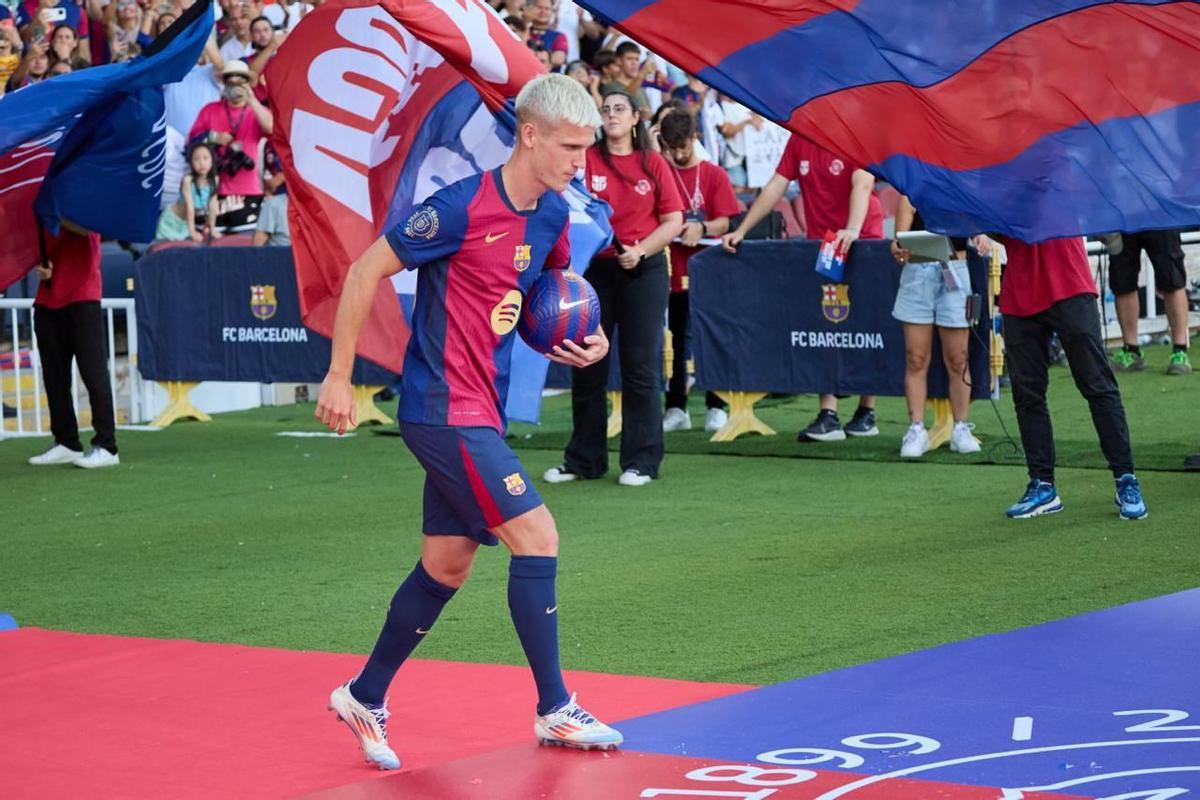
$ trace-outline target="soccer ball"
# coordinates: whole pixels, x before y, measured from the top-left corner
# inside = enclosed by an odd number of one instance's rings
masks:
[[[584,337],[594,333],[600,323],[600,309],[598,297],[592,286],[578,274],[566,269],[545,269],[534,282],[527,294],[517,328],[522,338],[532,349],[543,354],[551,352],[554,347],[569,339],[584,347]]]

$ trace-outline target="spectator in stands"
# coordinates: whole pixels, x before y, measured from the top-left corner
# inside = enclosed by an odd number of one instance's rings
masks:
[[[71,55],[84,63],[91,63],[90,44],[90,26],[88,17],[79,3],[74,0],[23,0],[15,5],[15,25],[25,40],[31,43],[51,42],[54,31],[60,27],[70,27],[77,37],[76,52]],[[61,20],[55,18],[60,14],[64,15]]]
[[[115,418],[105,350],[107,338],[101,306],[100,238],[97,234],[67,229],[65,225],[58,236],[47,235],[47,263],[34,266],[41,282],[34,303],[34,319],[54,443],[45,453],[28,459],[35,466],[70,464],[86,468],[109,467],[119,463],[115,432]],[[88,393],[94,431],[91,453],[84,455],[72,399],[72,364],[74,360]]]
[[[264,106],[268,104],[267,84],[265,74],[266,67],[286,38],[286,32],[281,30],[277,31],[272,28],[270,21],[266,16],[260,16],[251,23],[251,35],[255,53],[249,65],[251,72],[258,77],[254,87],[255,95]]]
[[[115,14],[108,24],[108,36],[110,61],[116,63],[130,59],[151,43],[151,37],[142,29],[143,13],[136,0],[118,0],[115,6]]]
[[[1008,259],[999,299],[1011,389],[1030,480],[1023,497],[1006,511],[1009,518],[1025,518],[1061,511],[1062,503],[1055,486],[1055,446],[1047,402],[1050,333],[1058,331],[1076,386],[1088,402],[1101,447],[1116,482],[1116,501],[1121,518],[1138,520],[1148,514],[1136,477],[1128,428],[1118,385],[1111,369],[1100,330],[1096,287],[1084,245],[1081,238],[1056,239],[1032,245],[1008,237],[1004,239]],[[975,238],[981,254],[987,250],[986,236]]]
[[[634,100],[635,107],[643,121],[648,121],[652,114],[650,103],[642,84],[646,78],[654,73],[656,61],[649,55],[643,63],[641,56],[641,48],[633,41],[624,41],[615,50],[616,75],[600,85],[600,91],[604,96],[614,91],[622,91],[630,95]]]
[[[189,148],[187,157],[189,170],[181,180],[179,199],[161,212],[155,236],[155,240],[176,241],[190,240],[198,244],[221,237],[221,232],[214,227],[218,212],[218,180],[214,170],[214,152],[208,144],[198,142]]]
[[[20,38],[13,26],[2,24],[6,19],[0,19],[0,97],[6,92],[9,80],[16,71],[21,62],[20,52],[22,48]],[[11,23],[11,17],[6,20]]]
[[[750,193],[747,166],[747,151],[745,129],[751,126],[760,131],[764,124],[764,119],[735,100],[723,96],[720,102],[722,120],[719,127],[720,132],[724,139],[721,166],[726,170],[737,193]]]
[[[601,50],[595,57],[594,66],[598,74],[596,82],[591,87],[593,97],[598,105],[602,104],[603,93],[606,88],[616,91],[625,91],[624,84],[620,83],[618,79],[621,73],[621,66],[617,59],[615,52],[611,50]]]
[[[966,315],[966,301],[971,292],[970,275],[965,262],[958,261],[942,264],[935,262],[913,263],[910,252],[894,240],[891,246],[893,257],[904,266],[892,315],[903,325],[906,354],[905,392],[911,425],[902,439],[900,455],[906,458],[918,458],[930,450],[930,440],[924,424],[928,371],[932,355],[934,327],[938,333],[948,377],[949,395],[954,421],[950,443],[951,452],[974,453],[981,449],[971,432],[972,426],[967,422],[970,400],[970,387],[967,379],[970,324]],[[894,227],[897,233],[925,228],[908,197],[901,196]]]
[[[74,29],[65,25],[60,25],[55,28],[51,37],[50,56],[55,63],[66,63],[69,67],[77,63],[86,64],[78,57],[79,47],[79,41]]]
[[[163,13],[158,16],[155,22],[153,30],[153,36],[156,39],[164,33],[177,18],[171,13]]]
[[[548,54],[549,66],[552,71],[557,71],[566,63],[569,50],[567,38],[563,33],[550,27],[555,10],[553,0],[526,0],[525,18],[530,21],[530,38],[544,47]]]
[[[253,57],[254,47],[250,34],[251,18],[248,13],[246,5],[239,0],[235,0],[230,6],[227,22],[230,37],[220,46],[220,54],[225,61],[241,60],[247,62]]]
[[[681,242],[670,249],[671,264],[668,320],[673,352],[673,368],[666,396],[666,410],[663,420],[664,432],[691,429],[691,421],[687,411],[688,387],[687,363],[690,313],[687,264],[690,258],[702,249],[698,244],[703,239],[722,236],[729,230],[731,217],[739,212],[740,208],[728,176],[722,169],[700,155],[695,118],[685,109],[668,112],[660,122],[660,134],[672,176],[681,196],[685,210]],[[724,401],[710,390],[705,397],[706,410],[705,431],[712,433],[724,426],[728,419]]]
[[[264,201],[252,242],[254,246],[291,246],[288,224],[287,199],[287,189],[282,164],[272,145],[268,144],[264,152],[265,169],[264,176],[264,184],[268,194]]]
[[[185,135],[190,131],[200,112],[207,104],[220,101],[223,84],[221,78],[224,68],[224,60],[220,55],[214,39],[210,37],[196,65],[178,82],[166,85],[164,91],[167,125]]]
[[[736,230],[723,237],[726,250],[733,252],[751,229],[772,211],[785,194],[792,179],[799,182],[809,238],[822,240],[828,232],[834,234],[835,248],[847,253],[857,239],[881,239],[883,235],[883,215],[879,199],[874,193],[874,178],[869,172],[846,162],[832,153],[803,138],[793,134],[790,138],[774,174],[763,189]],[[820,397],[820,410],[815,421],[798,434],[799,441],[842,441],[847,436],[878,436],[874,396],[862,396],[858,408],[844,430],[838,416],[838,398],[829,392]]]
[[[49,42],[31,42],[9,80],[10,89],[15,90],[45,80],[49,75]]]
[[[51,78],[71,73],[73,71],[73,67],[69,61],[54,61],[48,72],[47,78]]]
[[[580,59],[599,67],[596,61],[596,57],[604,48],[605,42],[609,36],[609,28],[606,23],[581,8],[579,45]]]
[[[1143,249],[1149,257],[1154,271],[1154,288],[1164,302],[1173,349],[1166,372],[1172,375],[1190,374],[1192,370],[1188,353],[1189,335],[1188,323],[1187,276],[1180,233],[1177,229],[1120,234],[1120,248],[1110,252],[1109,285],[1115,297],[1116,312],[1123,339],[1123,348],[1112,357],[1114,371],[1143,371],[1146,366],[1138,341],[1139,298],[1137,292]]]
[[[536,41],[529,41],[528,46],[540,63],[549,71],[553,71],[550,59],[550,54],[542,44]]]
[[[614,243],[597,255],[586,275],[600,298],[602,325],[610,340],[614,329],[620,330],[619,352],[623,398],[619,483],[624,486],[642,486],[657,477],[663,454],[662,408],[659,394],[662,389],[662,322],[666,311],[669,289],[665,249],[681,230],[683,205],[665,160],[648,148],[648,135],[637,114],[632,96],[624,91],[605,93],[600,111],[604,129],[598,143],[588,150],[585,183],[592,193],[611,204]],[[610,366],[607,358],[575,372],[572,389],[573,431],[562,465],[547,470],[543,478],[552,483],[604,476],[608,469],[606,390]]]
[[[598,77],[593,75],[587,64],[579,59],[568,64],[564,70],[564,74],[576,80],[586,89],[590,91],[594,85],[598,85]]]
[[[204,141],[216,146],[221,214],[217,224],[224,228],[245,228],[257,221],[263,193],[257,161],[260,141],[274,129],[272,117],[250,90],[251,73],[246,64],[237,60],[226,62],[223,72],[222,100],[207,105],[200,112],[188,135],[189,142]]]
[[[520,14],[505,16],[504,21],[513,32],[516,37],[522,42],[528,44],[530,43],[530,26],[528,21],[522,16]]]

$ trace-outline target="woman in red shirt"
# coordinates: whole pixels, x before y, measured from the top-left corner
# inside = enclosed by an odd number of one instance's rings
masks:
[[[669,292],[666,246],[681,232],[683,204],[664,158],[649,149],[648,136],[629,93],[614,91],[605,93],[600,110],[603,122],[602,137],[588,152],[584,183],[595,196],[611,204],[614,242],[592,261],[586,276],[599,295],[603,329],[610,338],[617,329],[622,390],[621,485],[640,486],[657,477],[663,454],[662,408],[659,397],[663,387],[663,324]],[[607,358],[575,372],[572,390],[574,430],[565,453],[564,463],[545,472],[544,479],[552,483],[603,476],[608,469],[606,389],[610,362]]]

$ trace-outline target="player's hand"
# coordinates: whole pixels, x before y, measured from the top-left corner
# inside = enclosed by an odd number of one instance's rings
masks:
[[[721,240],[723,249],[729,253],[736,253],[738,247],[744,239],[744,233],[737,231],[723,235]]]
[[[911,251],[906,248],[901,247],[897,240],[893,240],[891,244],[891,253],[894,259],[900,264],[907,264],[911,257]]]
[[[985,234],[978,234],[970,240],[976,251],[981,257],[985,257],[989,256],[995,243]]]
[[[681,236],[681,240],[684,245],[691,247],[697,246],[703,235],[704,224],[700,222],[690,222],[685,225]]]
[[[353,389],[348,377],[339,376],[329,372],[321,385],[317,407],[315,413],[316,418],[339,435],[357,426],[356,408]]]
[[[834,242],[835,246],[835,252],[843,254],[847,254],[851,246],[859,237],[859,232],[852,229],[842,229],[837,232]]]
[[[545,354],[548,359],[555,362],[578,368],[586,367],[601,360],[608,354],[609,342],[602,328],[598,327],[595,333],[584,338],[585,347],[581,347],[573,341],[569,340],[564,341],[562,345],[554,347],[551,353]]]

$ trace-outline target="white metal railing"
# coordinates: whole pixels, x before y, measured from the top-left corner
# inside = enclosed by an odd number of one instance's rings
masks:
[[[33,299],[0,299],[0,329],[7,328],[5,343],[12,347],[9,353],[0,353],[0,412],[3,422],[0,426],[0,437],[45,435],[48,431],[44,421],[40,354],[33,322]],[[117,421],[132,424],[144,423],[148,418],[147,395],[138,368],[136,303],[130,298],[110,298],[100,300],[105,316],[105,333],[107,340],[107,361],[110,389]],[[126,325],[126,347],[124,353],[117,353],[116,314],[123,314]],[[80,379],[77,366],[72,367],[72,401],[78,415]],[[23,363],[26,352],[28,356],[28,366]]]

